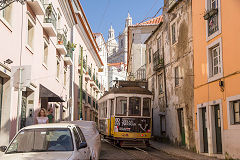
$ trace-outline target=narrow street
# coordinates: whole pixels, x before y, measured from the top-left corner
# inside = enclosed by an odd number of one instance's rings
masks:
[[[126,160],[130,159],[139,160],[177,160],[179,159],[184,160],[184,158],[182,157],[178,157],[167,154],[151,147],[143,148],[145,149],[135,148],[121,148],[117,146],[115,146],[108,142],[103,140],[102,143],[102,148],[100,156],[100,160],[111,160],[115,159],[120,160]]]

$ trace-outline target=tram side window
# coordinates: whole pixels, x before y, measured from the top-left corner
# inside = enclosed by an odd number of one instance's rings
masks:
[[[129,116],[141,116],[141,98],[139,97],[130,97],[129,100]]]
[[[151,99],[149,98],[144,98],[143,101],[143,116],[149,116],[150,118],[150,110],[151,106],[150,108],[151,104]]]
[[[106,101],[102,103],[100,105],[100,118],[107,118],[107,102]]]
[[[111,116],[114,115],[114,99],[111,99]]]
[[[116,105],[117,103],[116,109],[116,113],[114,113],[118,116],[126,116],[127,110],[127,98],[125,97],[117,97],[117,100]]]

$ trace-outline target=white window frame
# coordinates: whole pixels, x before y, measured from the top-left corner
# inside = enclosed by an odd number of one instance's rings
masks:
[[[26,36],[27,34],[26,39],[26,46],[29,51],[33,53],[34,53],[34,40],[35,32],[34,34],[35,30],[36,22],[35,20],[29,11],[25,12],[27,13],[27,18],[26,23],[27,21],[26,25],[27,23],[26,28]],[[33,43],[31,47],[28,43],[28,34],[29,36],[28,31],[28,22],[30,22],[33,27],[33,31],[34,29],[33,33],[32,37],[33,35],[33,41],[32,39]]]
[[[171,41],[171,45],[174,45],[178,43],[178,30],[177,17],[170,23],[170,35],[171,39],[170,37]],[[173,35],[172,30],[172,26],[175,25],[175,41],[173,44],[172,33]]]
[[[67,85],[67,68],[64,68],[64,78],[63,83],[65,88]]]
[[[44,67],[46,67],[47,69],[48,65],[48,59],[47,57],[47,62],[46,64],[44,60],[45,58],[45,52],[44,45],[46,44],[48,47],[48,57],[49,55],[49,42],[46,37],[43,37],[44,41],[43,45],[44,43],[43,48],[44,50],[43,54],[44,52],[43,57],[43,63]]]
[[[240,124],[233,124],[234,119],[233,115],[234,117],[233,113],[232,102],[235,101],[240,100],[240,93],[239,95],[231,96],[232,97],[227,97],[227,111],[228,125],[228,129],[233,130],[240,130]]]
[[[9,23],[9,20],[8,22],[6,18],[2,16],[2,13],[0,15],[0,20],[12,33],[12,26],[11,21]],[[12,9],[13,4],[12,4],[9,6],[7,7],[11,7],[11,18],[12,16],[13,12],[12,14],[13,8]],[[0,10],[0,12],[2,12],[5,10]]]
[[[60,61],[60,57],[57,56],[57,58],[56,56],[57,60],[56,63],[57,61],[56,66],[56,78],[59,83],[60,75],[61,65]],[[58,72],[58,65],[57,65],[59,62],[59,75]]]
[[[218,21],[219,25],[218,23],[219,30],[212,34],[213,35],[208,36],[208,23],[206,19],[206,41],[209,41],[214,38],[220,34],[221,34],[222,30],[221,19],[221,0],[215,0],[219,2],[217,2],[218,14]],[[210,6],[208,5],[210,5],[210,1],[212,0],[205,0],[205,10],[208,10]]]
[[[220,38],[218,39],[209,45],[207,47],[207,64],[208,78],[208,82],[211,82],[219,79],[223,77],[223,64],[222,59],[223,61],[222,54],[222,38]],[[210,71],[210,66],[212,69],[212,60],[211,56],[212,52],[211,53],[213,47],[217,46],[218,45],[220,50],[219,52],[220,60],[220,64],[219,64],[221,71],[222,72],[215,75],[214,76],[211,70]]]

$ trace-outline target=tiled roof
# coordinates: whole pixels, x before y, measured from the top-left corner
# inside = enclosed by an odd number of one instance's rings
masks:
[[[108,66],[119,66],[123,64],[123,62],[119,62],[121,63],[109,63]]]
[[[163,21],[163,16],[161,15],[159,16],[154,18],[147,21],[141,23],[137,23],[135,26],[149,25],[156,25]]]

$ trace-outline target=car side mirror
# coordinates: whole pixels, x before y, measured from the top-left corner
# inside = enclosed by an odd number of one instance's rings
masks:
[[[5,152],[7,148],[6,146],[1,146],[0,149],[1,152]]]
[[[86,142],[82,142],[79,147],[78,149],[86,148],[87,147],[87,143]]]

